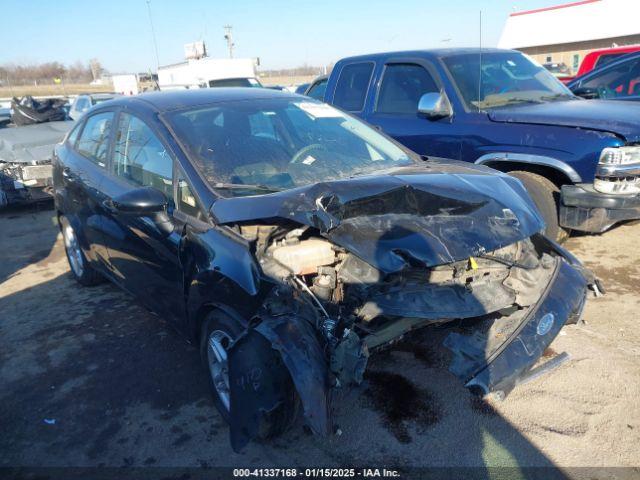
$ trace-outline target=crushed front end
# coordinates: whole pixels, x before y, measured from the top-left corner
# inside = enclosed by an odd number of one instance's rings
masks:
[[[0,208],[8,205],[24,203],[28,203],[52,199],[52,167],[50,159],[42,161],[26,163],[24,162],[4,162],[0,161]]]
[[[0,128],[0,209],[6,205],[35,202],[52,199],[52,166],[51,162],[54,146],[61,141],[74,122],[66,121],[55,121],[45,123],[23,126]]]
[[[543,225],[529,199],[516,192],[508,206],[476,191],[454,190],[459,198],[426,190],[427,176],[408,176],[387,186],[379,177],[362,181],[355,193],[347,192],[348,182],[312,187],[322,191],[291,191],[287,194],[230,200],[236,215],[259,216],[259,221],[240,220],[229,226],[248,243],[264,279],[274,285],[252,320],[239,350],[267,359],[270,352],[255,353],[266,341],[283,361],[266,363],[287,366],[310,428],[323,436],[332,432],[331,399],[333,390],[362,382],[369,357],[408,336],[418,328],[436,324],[453,326],[443,345],[451,351],[450,371],[476,393],[504,396],[529,375],[544,351],[565,324],[579,320],[588,290],[599,291],[596,280],[572,255],[540,234]],[[233,448],[240,449],[258,430],[260,416],[274,410],[278,400],[271,390],[262,403],[251,402],[254,414],[233,411],[234,395],[240,404],[248,405],[248,393],[255,397],[256,391],[248,389],[241,373],[230,383],[244,387],[231,392]],[[500,176],[474,176],[476,186],[485,180],[493,192],[521,187],[510,179]],[[263,364],[252,369],[261,371],[261,387],[265,378],[277,378],[276,373],[267,374]],[[447,183],[462,187],[472,183],[458,175]],[[218,203],[218,220],[225,218],[226,201]],[[246,363],[232,347],[229,359]],[[375,187],[376,193],[363,196]]]
[[[508,393],[522,374],[533,365],[564,324],[577,321],[583,307],[590,281],[581,266],[573,265],[551,248],[547,240],[537,235],[500,249],[463,260],[433,267],[415,264],[399,272],[385,274],[352,254],[326,240],[311,235],[304,229],[294,229],[267,247],[261,257],[262,270],[272,278],[278,278],[311,302],[316,311],[310,319],[325,340],[334,386],[361,382],[368,355],[386,347],[419,327],[459,320],[466,320],[468,334],[451,333],[445,343],[455,355],[451,370],[469,386],[479,387],[484,394],[497,390]]]

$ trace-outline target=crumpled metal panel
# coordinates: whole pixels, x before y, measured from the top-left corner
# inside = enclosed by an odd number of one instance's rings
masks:
[[[401,168],[381,174],[313,184],[267,195],[219,199],[212,205],[211,212],[218,222],[225,223],[274,218],[288,219],[317,228],[323,236],[386,273],[401,271],[412,259],[431,267],[452,262],[510,245],[544,229],[543,221],[521,183],[508,175],[458,162],[433,162],[412,167]]]
[[[314,432],[320,435],[327,436],[332,432],[332,423],[330,409],[330,392],[328,362],[313,326],[301,317],[297,315],[284,315],[275,317],[264,317],[254,329],[271,342],[271,346],[279,352],[291,376],[301,401],[307,423]]]
[[[287,369],[283,366],[280,354],[272,348],[270,341],[254,330],[250,329],[234,343],[229,352],[229,369],[231,408],[230,415],[230,434],[231,444],[234,451],[239,452],[248,444],[250,440],[263,437],[263,422],[268,420],[269,415],[284,402],[284,398],[290,385]]]

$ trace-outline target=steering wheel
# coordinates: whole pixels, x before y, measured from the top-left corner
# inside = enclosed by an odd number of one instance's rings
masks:
[[[326,145],[315,143],[304,147],[299,150],[294,154],[289,163],[291,164],[295,164],[299,163],[303,156],[314,150],[318,150],[327,151]]]

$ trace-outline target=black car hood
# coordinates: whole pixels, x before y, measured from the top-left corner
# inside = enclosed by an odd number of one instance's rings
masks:
[[[572,127],[609,132],[625,138],[629,142],[640,142],[640,106],[630,102],[625,102],[602,100],[569,100],[535,104],[527,104],[504,108],[498,108],[488,111],[489,119],[495,122],[522,123]]]
[[[528,237],[544,228],[543,221],[521,183],[516,179],[487,168],[459,162],[432,161],[417,165],[344,180],[322,182],[267,195],[219,199],[211,206],[211,212],[217,222],[221,224],[282,218],[317,228],[323,236],[386,273],[399,271],[409,264],[438,265],[460,260],[505,246]]]

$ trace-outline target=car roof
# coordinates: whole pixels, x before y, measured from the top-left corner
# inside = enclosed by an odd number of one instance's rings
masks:
[[[514,50],[492,48],[487,48],[470,47],[466,48],[450,48],[428,49],[419,50],[397,51],[375,53],[348,57],[342,59],[341,62],[357,60],[376,60],[393,56],[414,57],[443,58],[457,55],[472,54],[510,52],[517,52]]]
[[[227,87],[222,88],[207,88],[183,90],[160,91],[145,93],[139,95],[120,97],[109,102],[110,106],[137,104],[143,104],[159,113],[161,112],[222,102],[278,98],[302,98],[301,96],[290,92],[265,88],[245,87]]]

